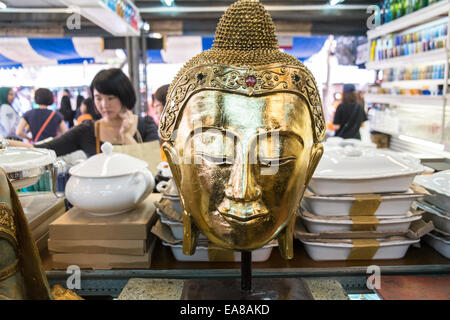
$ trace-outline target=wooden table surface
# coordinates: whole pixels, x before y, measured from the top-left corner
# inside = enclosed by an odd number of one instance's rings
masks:
[[[269,269],[290,268],[318,268],[316,269],[331,268],[360,267],[372,265],[385,266],[412,266],[441,265],[448,270],[450,263],[450,259],[447,259],[423,242],[419,248],[410,247],[406,255],[403,259],[391,260],[347,261],[314,261],[309,257],[300,241],[294,240],[294,258],[291,260],[284,260],[281,256],[277,248],[273,248],[270,258],[264,262],[253,262],[253,268]],[[176,260],[171,252],[170,248],[166,247],[158,240],[153,254],[151,270],[178,270],[213,269],[240,269],[240,263],[232,262],[181,262]],[[41,256],[45,271],[51,271],[51,257],[47,250],[41,251]]]

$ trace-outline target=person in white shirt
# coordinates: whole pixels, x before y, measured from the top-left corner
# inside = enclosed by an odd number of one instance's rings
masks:
[[[0,89],[0,135],[4,138],[13,139],[17,138],[15,131],[20,119],[20,116],[12,106],[12,103],[15,97],[15,94],[12,88],[2,87]]]

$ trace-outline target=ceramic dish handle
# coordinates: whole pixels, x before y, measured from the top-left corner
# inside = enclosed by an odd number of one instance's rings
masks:
[[[136,204],[141,202],[143,200],[152,192],[155,185],[155,181],[153,176],[147,169],[143,169],[137,172],[136,172],[132,180],[132,184],[140,185],[138,184],[144,184],[144,191],[143,189],[141,196],[140,194],[139,196],[140,192],[136,195],[135,202]]]

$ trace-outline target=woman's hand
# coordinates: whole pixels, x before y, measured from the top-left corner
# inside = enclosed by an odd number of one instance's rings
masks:
[[[122,142],[125,144],[137,143],[136,142],[133,137],[137,130],[138,120],[138,116],[133,114],[130,110],[127,110],[126,112],[119,115],[122,119],[122,124],[119,131],[119,134],[122,138]]]

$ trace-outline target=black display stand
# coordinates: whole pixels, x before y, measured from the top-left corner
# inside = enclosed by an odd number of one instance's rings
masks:
[[[256,278],[252,279],[252,257],[250,251],[243,251],[241,254],[241,279],[229,278],[207,279],[197,279],[185,280],[181,298],[181,300],[203,300],[207,299],[212,300],[313,300],[313,296],[304,280],[300,278]]]

